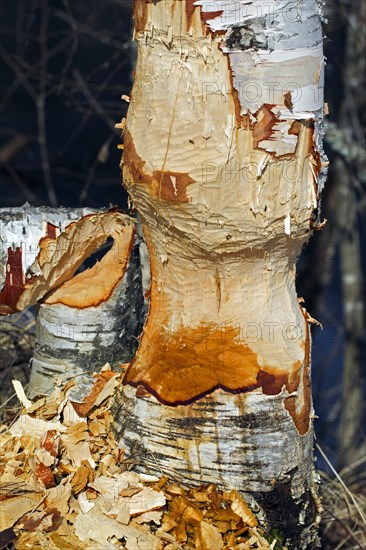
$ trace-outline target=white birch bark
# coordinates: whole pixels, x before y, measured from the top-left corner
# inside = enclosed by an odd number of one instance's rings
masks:
[[[307,313],[298,303],[295,286],[296,260],[317,223],[319,194],[323,179],[322,127],[323,105],[323,71],[322,34],[317,4],[313,0],[286,2],[160,0],[156,2],[135,1],[135,34],[138,44],[138,59],[124,135],[124,180],[134,206],[139,211],[150,256],[151,278],[150,310],[138,351],[126,372],[125,385],[114,408],[122,445],[144,457],[137,467],[170,474],[187,483],[215,482],[252,492],[267,512],[272,511],[271,523],[285,529],[288,543],[297,548],[310,547],[314,538],[312,435],[310,377],[310,338]],[[269,494],[281,501],[276,513]]]

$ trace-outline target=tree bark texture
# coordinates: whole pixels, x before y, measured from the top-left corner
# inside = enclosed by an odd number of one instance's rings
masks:
[[[150,257],[151,276],[150,309],[137,353],[127,369],[124,386],[115,405],[116,428],[130,453],[142,453],[141,467],[168,473],[183,482],[214,482],[251,492],[271,516],[272,525],[287,523],[287,541],[297,548],[307,548],[316,537],[314,533],[312,423],[309,316],[299,303],[295,290],[296,259],[318,223],[318,199],[324,176],[324,158],[322,150],[323,70],[322,34],[318,7],[315,1],[284,2],[135,0],[135,37],[138,43],[137,67],[124,133],[123,178],[132,202],[139,212]],[[275,494],[282,504],[275,514],[267,496]]]
[[[56,382],[77,376],[78,390],[82,392],[82,386],[93,382],[87,375],[108,361],[113,365],[129,361],[133,355],[137,344],[136,337],[141,330],[143,305],[137,247],[133,248],[135,237],[133,220],[117,211],[94,211],[90,209],[58,209],[22,207],[8,211],[4,209],[0,212],[1,242],[1,265],[5,266],[0,283],[0,313],[11,313],[33,304],[38,304],[36,324],[36,341],[28,393],[32,396],[52,390]],[[113,242],[112,247],[103,257],[90,268],[79,273],[75,272],[87,258],[105,244],[109,237]]]

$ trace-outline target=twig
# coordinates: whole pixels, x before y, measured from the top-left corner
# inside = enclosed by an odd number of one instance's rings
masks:
[[[47,191],[48,199],[51,206],[57,207],[58,203],[56,195],[51,176],[46,138],[45,104],[45,99],[43,95],[42,95],[37,98],[36,104],[37,108],[38,134],[38,140],[40,148],[42,168],[45,183]]]
[[[78,40],[77,27],[74,19],[71,15],[70,5],[69,4],[69,0],[63,0],[63,2],[65,9],[70,16],[70,24],[72,32],[72,45],[68,55],[67,59],[63,68],[61,72],[59,86],[60,91],[64,86],[65,76],[73,60],[77,50],[78,44]]]
[[[89,89],[87,84],[83,78],[79,70],[75,69],[73,72],[76,81],[81,88],[83,94],[95,111],[106,123],[115,133],[115,121],[111,117],[107,116],[102,106],[98,100],[92,95]]]
[[[49,12],[48,5],[45,4],[42,14],[40,29],[40,44],[41,58],[43,61],[40,68],[40,88],[36,103],[37,109],[38,133],[38,139],[40,148],[42,167],[49,202],[51,206],[56,207],[57,205],[57,199],[51,176],[50,169],[48,151],[46,137],[45,100],[46,96],[47,72],[47,34],[49,19]]]
[[[95,29],[92,29],[87,25],[79,20],[76,21],[79,34],[84,33],[90,36],[96,40],[103,44],[114,48],[118,50],[119,52],[128,50],[131,48],[130,37],[122,34],[122,36],[126,41],[121,43],[121,40],[113,40],[109,34],[96,32]],[[55,10],[54,12],[55,16],[69,23],[70,25],[70,15],[65,13],[60,10]]]
[[[11,178],[18,187],[28,201],[32,204],[38,202],[36,195],[30,190],[25,182],[11,164],[7,162],[1,164],[8,173]]]
[[[96,170],[99,164],[103,162],[102,158],[102,152],[109,148],[112,141],[116,134],[114,130],[101,147],[99,152],[95,159],[94,163],[90,169],[85,183],[79,196],[79,201],[82,201],[86,199],[90,186],[92,180]]]

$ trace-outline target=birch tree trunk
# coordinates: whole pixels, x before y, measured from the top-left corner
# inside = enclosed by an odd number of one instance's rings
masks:
[[[124,134],[123,177],[132,202],[140,214],[150,258],[151,275],[150,308],[138,350],[125,375],[125,383],[114,405],[117,432],[131,456],[142,455],[138,468],[167,473],[184,483],[215,483],[250,493],[267,515],[268,522],[284,531],[288,545],[294,548],[308,548],[316,541],[312,441],[309,316],[299,303],[295,290],[296,260],[318,222],[318,199],[324,176],[322,159],[323,71],[322,34],[318,6],[314,0],[268,2],[188,0],[135,0],[135,37],[138,43],[137,67]]]
[[[64,209],[34,208],[25,206],[9,210],[0,209],[0,263],[5,269],[0,275],[0,313],[8,314],[33,304],[39,304],[36,319],[36,341],[28,390],[28,396],[51,392],[57,381],[63,381],[76,376],[78,391],[82,396],[93,381],[91,374],[108,361],[113,365],[126,362],[131,359],[137,346],[136,337],[141,329],[143,306],[137,248],[133,249],[134,241],[133,219],[117,211],[97,211],[89,209]],[[108,238],[114,243],[102,258],[89,269],[76,273],[81,264],[104,245]],[[72,399],[78,400],[75,392]]]

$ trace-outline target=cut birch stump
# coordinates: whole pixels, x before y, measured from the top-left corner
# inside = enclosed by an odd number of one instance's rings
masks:
[[[251,493],[264,510],[270,525],[284,531],[288,546],[301,550],[316,544],[317,511],[313,470],[309,316],[298,302],[295,286],[296,260],[319,221],[318,202],[324,179],[325,160],[322,149],[323,89],[324,64],[320,15],[316,1],[279,2],[163,0],[135,0],[135,37],[138,43],[138,58],[130,104],[124,127],[123,178],[132,203],[140,214],[150,257],[151,276],[150,309],[138,351],[125,374],[124,387],[114,405],[115,429],[139,469],[166,473],[185,483],[212,483]]]
[[[39,304],[36,322],[36,342],[28,391],[30,396],[51,391],[56,382],[77,376],[79,381],[78,388],[93,381],[86,375],[105,363],[118,364],[130,360],[137,346],[136,337],[141,329],[143,300],[141,294],[140,272],[137,259],[138,251],[132,253],[135,237],[134,220],[116,210],[104,211],[95,211],[88,209],[57,209],[23,207],[0,211],[1,241],[1,263],[4,267],[4,273],[0,275],[0,311],[4,314],[20,310],[32,304]],[[89,269],[76,273],[85,260],[102,247],[108,239],[114,240],[110,250]]]

